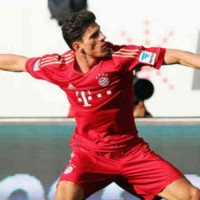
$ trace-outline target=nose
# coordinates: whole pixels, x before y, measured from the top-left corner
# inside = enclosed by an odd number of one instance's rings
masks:
[[[102,41],[106,39],[106,37],[101,31],[100,36],[100,40]]]

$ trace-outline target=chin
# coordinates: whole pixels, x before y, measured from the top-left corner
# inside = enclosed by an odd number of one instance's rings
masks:
[[[109,53],[106,49],[105,51],[99,51],[97,55],[96,53],[96,57],[98,58],[102,58],[105,57],[109,55]]]
[[[109,52],[107,50],[101,53],[101,57],[105,57],[109,55]]]

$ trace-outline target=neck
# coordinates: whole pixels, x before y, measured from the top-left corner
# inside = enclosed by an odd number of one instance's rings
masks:
[[[76,53],[76,60],[77,64],[76,69],[82,73],[86,73],[98,63],[99,59],[87,56],[87,55],[80,53],[82,54]]]

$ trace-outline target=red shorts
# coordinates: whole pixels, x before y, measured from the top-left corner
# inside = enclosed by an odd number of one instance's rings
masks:
[[[106,153],[98,152],[94,152],[77,147],[73,149],[72,156],[65,170],[60,177],[60,181],[71,181],[79,185],[84,190],[86,198],[97,191],[114,182],[127,191],[142,199],[149,200],[153,200],[156,195],[161,191],[168,185],[175,180],[183,176],[183,174],[174,167],[168,162],[150,150],[148,144],[143,141],[129,150],[116,152]]]

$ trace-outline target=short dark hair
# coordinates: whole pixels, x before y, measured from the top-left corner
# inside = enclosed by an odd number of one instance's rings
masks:
[[[73,13],[68,17],[64,20],[62,27],[62,34],[65,41],[71,49],[73,49],[72,44],[75,41],[81,41],[86,29],[92,24],[95,23],[96,17],[93,12],[86,10],[81,10],[81,11]]]

